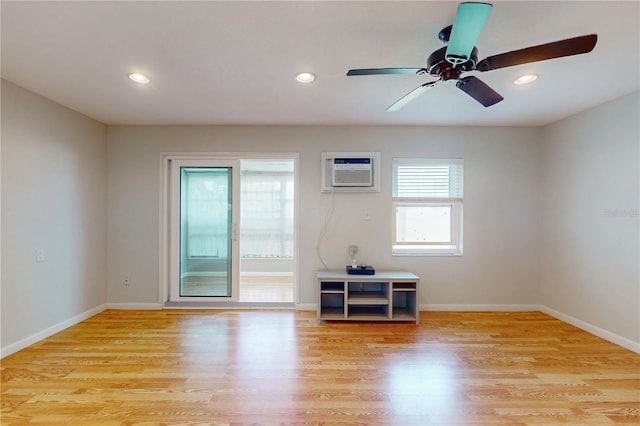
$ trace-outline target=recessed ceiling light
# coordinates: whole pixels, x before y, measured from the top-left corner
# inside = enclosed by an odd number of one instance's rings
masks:
[[[534,74],[527,74],[522,76],[521,76],[514,80],[513,83],[517,85],[521,85],[530,83],[534,81],[538,78],[538,75]]]
[[[307,72],[301,72],[296,75],[296,79],[298,82],[305,83],[310,83],[314,81],[316,77],[313,73]]]
[[[145,84],[149,83],[150,79],[146,76],[142,74],[138,73],[132,73],[128,75],[130,79],[138,83]]]

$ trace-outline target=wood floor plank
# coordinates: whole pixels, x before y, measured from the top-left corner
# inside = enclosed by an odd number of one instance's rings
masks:
[[[91,425],[421,425],[544,425],[557,424],[594,425],[640,424],[640,356],[540,312],[497,313],[477,312],[421,312],[420,324],[404,323],[315,322],[315,312],[253,310],[131,311],[108,310],[2,360],[0,419],[2,425],[44,424]]]

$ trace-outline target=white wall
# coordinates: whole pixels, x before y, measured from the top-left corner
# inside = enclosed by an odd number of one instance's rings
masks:
[[[2,199],[1,346],[3,356],[35,341],[47,334],[68,325],[70,320],[91,314],[106,302],[106,129],[104,125],[25,90],[2,79],[2,120],[1,195]],[[36,264],[36,248],[44,249],[45,261]]]
[[[109,301],[113,303],[159,303],[159,226],[160,154],[164,152],[300,152],[299,233],[299,304],[316,304],[315,272],[323,267],[316,253],[316,246],[324,220],[332,202],[331,195],[320,193],[320,160],[322,151],[380,151],[382,155],[382,183],[380,194],[336,194],[334,213],[320,249],[328,266],[342,269],[348,261],[347,246],[352,241],[360,246],[360,260],[372,264],[379,269],[409,270],[421,276],[421,303],[428,305],[531,305],[537,303],[538,272],[540,128],[435,128],[413,127],[252,127],[219,126],[174,127],[114,126],[108,128],[108,273]],[[390,201],[391,159],[395,156],[465,157],[464,257],[391,257],[390,252],[391,210]],[[121,282],[126,275],[131,277],[131,287],[124,287]],[[366,213],[370,215],[371,221],[363,220]]]
[[[1,347],[3,356],[96,312],[111,303],[157,304],[160,300],[158,275],[160,152],[300,152],[299,304],[316,304],[315,271],[323,267],[315,251],[323,222],[333,201],[336,207],[320,249],[325,261],[331,268],[342,268],[348,259],[347,246],[352,241],[360,246],[360,260],[382,269],[406,269],[421,275],[421,305],[434,309],[543,307],[551,313],[636,348],[640,345],[640,300],[638,202],[639,118],[638,93],[627,96],[544,128],[305,127],[241,127],[229,126],[167,127],[108,127],[2,80],[2,119],[1,194],[2,198]],[[390,252],[390,163],[393,156],[465,157],[464,257],[391,257]],[[329,195],[320,193],[320,155],[322,151],[380,151],[382,155],[382,191],[377,194]],[[35,263],[35,248],[45,249],[45,262]],[[121,279],[131,277],[131,287],[123,288]]]
[[[639,96],[637,92],[558,122],[544,129],[543,160],[543,207],[540,213],[543,219],[542,262],[540,288],[541,304],[566,316],[568,320],[593,326],[635,342],[636,351],[640,347],[639,198],[640,184],[639,163],[640,159]]]

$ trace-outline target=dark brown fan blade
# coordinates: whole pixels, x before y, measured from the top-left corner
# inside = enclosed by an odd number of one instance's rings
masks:
[[[594,49],[598,35],[593,34],[582,36],[558,41],[504,53],[488,57],[482,60],[477,64],[476,69],[480,71],[487,71],[505,67],[568,56],[587,53]]]
[[[347,76],[368,75],[395,74],[417,74],[421,71],[427,71],[422,68],[375,68],[371,69],[353,69],[348,71]]]
[[[503,100],[503,97],[479,79],[473,76],[461,78],[456,84],[457,87],[472,97],[486,107],[493,105]]]

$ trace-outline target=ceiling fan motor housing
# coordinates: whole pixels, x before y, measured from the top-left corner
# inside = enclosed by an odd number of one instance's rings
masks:
[[[461,72],[474,70],[477,63],[478,51],[476,47],[474,47],[469,58],[466,62],[457,65],[453,65],[445,59],[445,55],[447,48],[446,46],[435,51],[428,57],[426,70],[431,76],[441,77],[443,81],[459,78]]]

